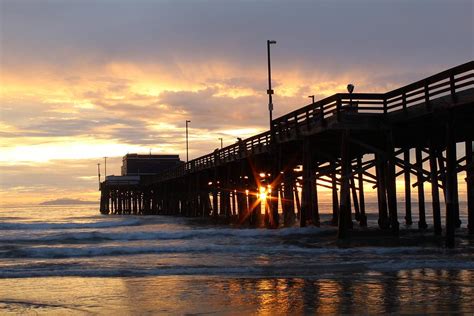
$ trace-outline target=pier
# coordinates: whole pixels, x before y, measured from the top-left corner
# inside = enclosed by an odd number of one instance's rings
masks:
[[[104,214],[138,214],[173,215],[193,217],[211,217],[228,221],[238,225],[261,226],[272,228],[294,225],[297,220],[301,227],[320,224],[318,197],[318,189],[323,187],[332,190],[332,224],[338,227],[338,238],[348,238],[354,225],[367,226],[364,189],[370,186],[377,191],[379,229],[398,235],[401,221],[425,231],[430,223],[436,235],[444,234],[447,248],[455,245],[455,230],[461,226],[459,196],[461,189],[466,191],[469,235],[474,233],[474,60],[386,93],[339,93],[315,102],[272,120],[270,130],[168,169],[158,174],[103,181],[101,185],[100,212]],[[426,222],[426,200],[432,201],[433,223]],[[403,215],[397,208],[397,201],[404,197],[406,207]],[[466,173],[464,189],[458,184],[459,173]],[[416,190],[418,207],[412,209],[412,196]],[[424,185],[430,185],[430,197],[425,197]],[[398,192],[397,180],[404,183],[404,191]],[[412,215],[418,211],[418,222],[413,224]],[[445,203],[446,214],[441,214],[441,203]],[[442,227],[442,215],[446,223]]]

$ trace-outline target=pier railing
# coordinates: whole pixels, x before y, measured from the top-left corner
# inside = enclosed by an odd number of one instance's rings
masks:
[[[156,182],[183,176],[189,173],[194,172],[216,166],[232,161],[244,158],[249,155],[257,154],[267,150],[271,137],[270,132],[265,132],[237,142],[236,143],[214,151],[215,152],[191,160],[187,163],[166,171],[155,177]]]
[[[360,113],[385,114],[396,111],[405,110],[410,107],[423,103],[429,108],[430,104],[430,100],[448,95],[454,96],[456,93],[468,88],[472,88],[474,84],[474,62],[472,61],[408,85],[383,94],[371,93],[339,93],[296,110],[273,120],[273,127],[278,131],[316,122],[323,122],[330,117],[334,116],[339,119],[342,113]]]
[[[324,125],[328,119],[340,120],[343,114],[368,114],[385,116],[393,112],[404,111],[411,107],[423,104],[430,111],[430,100],[446,96],[456,97],[456,93],[467,89],[474,88],[474,60],[408,85],[383,94],[375,93],[339,93],[305,106],[273,120],[272,125],[276,142],[284,135],[288,133],[298,132],[302,127],[310,127],[317,124]],[[244,158],[248,155],[258,154],[267,150],[271,140],[271,131],[266,131],[211,153],[192,160],[176,168],[171,169],[155,177],[156,182],[183,176],[189,173],[209,168],[232,161]]]

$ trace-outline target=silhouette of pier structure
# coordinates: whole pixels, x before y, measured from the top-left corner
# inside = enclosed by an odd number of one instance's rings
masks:
[[[338,238],[347,238],[356,220],[360,226],[367,226],[364,189],[371,185],[376,190],[378,205],[378,224],[380,229],[399,234],[400,212],[397,208],[397,200],[405,200],[404,223],[413,225],[412,212],[418,212],[418,227],[422,230],[427,229],[425,186],[429,185],[431,194],[434,234],[441,235],[444,228],[447,247],[454,247],[455,229],[461,226],[460,215],[458,174],[466,172],[465,182],[469,233],[474,235],[474,60],[387,93],[339,93],[310,104],[273,120],[269,131],[256,135],[153,176],[143,177],[134,183],[100,183],[101,196],[100,211],[105,214],[152,214],[223,218],[240,225],[257,225],[261,223],[270,228],[293,225],[296,219],[300,226],[320,224],[318,197],[318,188],[329,188],[332,193],[332,224],[338,226]],[[416,188],[418,208],[412,209],[412,188]],[[442,228],[441,203],[445,203],[445,224]],[[261,214],[261,203],[266,211]],[[412,174],[417,178],[412,184]],[[399,192],[401,182],[403,190]]]

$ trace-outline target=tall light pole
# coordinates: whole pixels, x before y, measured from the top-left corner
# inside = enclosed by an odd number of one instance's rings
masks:
[[[190,120],[186,120],[186,162],[189,162],[189,154],[188,137],[188,123],[192,122]]]
[[[100,187],[101,174],[100,173],[100,163],[97,163],[98,173],[99,187]]]
[[[273,109],[272,96],[274,92],[272,89],[271,82],[271,68],[270,49],[270,45],[272,44],[276,44],[276,40],[267,40],[267,51],[268,71],[268,88],[267,92],[269,99],[268,110],[269,108],[269,115],[270,131],[272,136],[272,113]]]
[[[104,176],[106,179],[107,173],[107,168],[106,170],[107,162],[107,158],[109,157],[104,157]]]
[[[221,147],[222,150],[223,146],[223,138],[221,137],[217,139],[221,140],[220,141]]]

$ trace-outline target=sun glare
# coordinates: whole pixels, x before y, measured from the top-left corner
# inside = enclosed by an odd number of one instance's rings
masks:
[[[267,193],[265,187],[260,187],[259,190],[259,199],[262,200],[266,200],[267,196]]]

